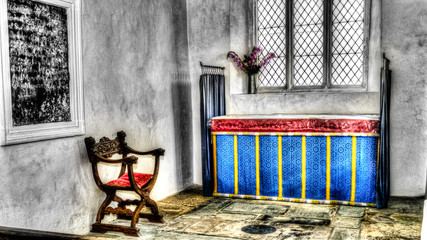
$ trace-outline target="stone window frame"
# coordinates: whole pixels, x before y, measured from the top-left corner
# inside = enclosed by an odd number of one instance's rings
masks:
[[[275,87],[261,86],[257,85],[257,92],[261,93],[300,92],[324,92],[328,91],[341,92],[364,92],[368,91],[369,63],[369,49],[371,29],[371,18],[372,0],[364,0],[365,4],[364,15],[364,38],[363,42],[364,48],[363,61],[363,80],[361,85],[333,85],[330,83],[331,75],[331,58],[326,56],[331,54],[324,54],[324,81],[322,85],[318,86],[294,86],[292,82],[293,64],[287,64],[289,63],[293,63],[293,55],[292,57],[293,48],[289,47],[293,45],[293,29],[287,27],[286,31],[286,35],[291,37],[286,39],[286,56],[287,60],[286,69],[286,84],[283,86],[273,86]],[[250,0],[250,15],[252,24],[249,31],[250,41],[253,45],[257,45],[258,41],[257,16],[257,0]],[[324,0],[325,4],[324,11],[330,14],[324,14],[324,26],[325,32],[329,32],[329,35],[333,34],[331,28],[332,20],[332,0]],[[293,6],[294,0],[286,0],[286,26],[293,26]],[[324,36],[325,40],[324,47],[325,51],[330,53],[332,38],[331,36]],[[327,21],[330,24],[326,24]]]

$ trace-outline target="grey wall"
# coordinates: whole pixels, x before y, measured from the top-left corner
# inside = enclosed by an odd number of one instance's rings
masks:
[[[392,78],[391,121],[391,170],[392,174],[391,191],[392,195],[403,195],[420,196],[424,195],[426,187],[427,137],[427,98],[426,94],[427,82],[427,1],[423,0],[387,0],[382,2],[383,10],[382,46],[384,51],[391,62]]]
[[[187,1],[188,15],[188,31],[189,51],[190,75],[192,90],[193,129],[194,159],[194,183],[202,184],[201,149],[200,112],[200,101],[199,78],[201,73],[200,66],[200,61],[207,65],[224,66],[228,65],[226,54],[230,48],[230,4],[236,1],[224,0],[191,0]],[[228,92],[228,82],[226,85],[226,92]]]
[[[98,139],[103,136],[113,137],[119,129],[127,132],[129,145],[144,150],[161,147],[167,150],[162,159],[158,181],[152,193],[153,199],[159,199],[176,192],[193,183],[191,91],[189,79],[186,9],[186,1],[151,0],[92,0],[83,2],[83,13],[82,18],[84,93],[87,136],[93,136]],[[0,226],[4,226],[73,233],[86,233],[94,220],[97,209],[104,196],[95,186],[83,141],[83,136],[3,147],[0,148],[0,183]],[[116,171],[105,172],[111,178]]]
[[[368,88],[366,92],[329,92],[275,93],[250,95],[246,94],[246,76],[230,61],[225,60],[226,53],[232,49],[240,55],[246,54],[253,45],[251,34],[252,15],[250,9],[251,1],[235,0],[228,1],[188,0],[191,81],[193,85],[193,106],[195,173],[195,183],[201,183],[200,145],[199,114],[198,77],[200,73],[197,65],[200,60],[210,64],[226,66],[227,114],[268,114],[279,113],[302,114],[306,113],[317,114],[327,113],[334,114],[379,114],[379,106],[380,72],[382,56],[381,44],[392,63],[393,76],[391,128],[392,128],[391,157],[391,194],[395,196],[423,196],[426,188],[426,148],[425,113],[426,97],[425,93],[426,83],[426,50],[427,40],[426,33],[427,17],[425,0],[414,0],[406,1],[394,0],[390,1],[372,0],[372,12],[369,49],[369,67]]]

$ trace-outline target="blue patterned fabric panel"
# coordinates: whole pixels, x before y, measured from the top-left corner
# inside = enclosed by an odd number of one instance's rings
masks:
[[[249,136],[239,135],[238,138],[238,193],[246,195],[256,195],[256,159],[255,136]]]
[[[306,199],[326,199],[326,137],[313,137],[307,136],[306,139]]]
[[[376,203],[376,175],[378,144],[378,137],[357,137],[357,149],[356,172],[356,186],[355,201],[357,202]]]
[[[378,142],[378,137],[357,137],[355,202],[376,203],[376,178]],[[352,136],[331,136],[331,173],[330,200],[351,201],[352,158]],[[306,199],[326,199],[326,137],[318,136],[306,136]],[[301,198],[301,161],[302,145],[301,136],[282,136],[282,178],[283,196],[278,197]],[[259,136],[260,176],[260,196],[278,196],[278,136]],[[255,136],[237,135],[238,149],[238,194],[247,195],[256,195],[256,157]],[[234,135],[217,135],[217,173],[218,193],[234,194]]]
[[[217,175],[218,193],[227,193],[234,194],[234,137],[227,135],[219,135],[215,138],[217,138]]]
[[[336,137],[331,137],[331,176],[330,199],[333,200],[338,200],[351,201],[351,176],[352,142],[352,137],[342,136]]]
[[[282,181],[283,197],[297,198],[301,197],[301,161],[301,136],[283,136],[282,139]]]
[[[259,136],[260,160],[260,196],[278,196],[278,136]]]

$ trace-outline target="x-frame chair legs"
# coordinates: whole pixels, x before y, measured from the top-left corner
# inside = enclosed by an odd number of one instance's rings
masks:
[[[140,195],[141,199],[139,200],[124,200],[120,198],[116,195],[116,190],[106,191],[107,196],[99,208],[97,216],[96,221],[92,226],[92,232],[104,233],[108,231],[117,231],[122,232],[126,235],[133,236],[138,236],[139,229],[135,226],[138,222],[140,217],[146,218],[151,222],[163,223],[164,222],[162,217],[159,213],[157,205],[155,201],[150,198],[148,192],[144,192],[144,195]],[[101,222],[104,217],[106,213],[113,213],[118,215],[118,218],[123,219],[131,220],[130,226],[114,225],[110,224],[106,224]],[[145,214],[140,212],[144,206],[148,206],[153,214]],[[118,202],[118,208],[107,207],[114,201]],[[126,208],[127,205],[136,205],[134,212]]]

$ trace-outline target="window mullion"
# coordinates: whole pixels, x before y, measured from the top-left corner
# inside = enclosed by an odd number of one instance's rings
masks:
[[[364,70],[362,83],[362,87],[366,88],[367,87],[367,83],[369,70],[369,41],[370,37],[371,19],[371,4],[372,4],[371,0],[365,0],[364,3],[364,28],[363,26],[364,34],[364,40],[363,53],[364,65],[363,63]]]
[[[324,80],[325,88],[329,88],[331,85],[331,69],[332,59],[331,61],[332,55],[332,8],[333,0],[324,0],[324,57]]]
[[[286,89],[289,89],[288,90],[293,88],[293,31],[294,27],[293,18],[293,12],[294,0],[290,0],[286,1],[286,55]]]

